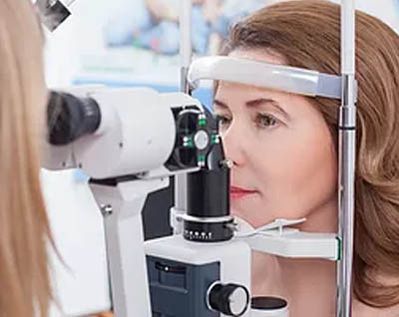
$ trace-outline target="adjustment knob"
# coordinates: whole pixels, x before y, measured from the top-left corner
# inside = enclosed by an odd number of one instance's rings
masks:
[[[241,285],[235,284],[225,284],[217,283],[212,285],[208,291],[208,305],[210,309],[223,313],[225,315],[238,317],[243,315],[246,311],[249,305],[250,295],[246,287]]]

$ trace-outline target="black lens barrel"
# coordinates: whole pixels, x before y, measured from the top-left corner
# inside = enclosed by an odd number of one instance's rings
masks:
[[[184,238],[191,241],[206,242],[217,242],[230,240],[233,236],[233,232],[231,228],[234,219],[230,215],[230,201],[229,197],[230,179],[230,170],[228,166],[224,164],[225,160],[222,143],[214,144],[214,146],[208,156],[207,167],[197,172],[188,174],[187,179],[187,218],[184,222],[184,230],[183,234]]]
[[[93,133],[97,130],[101,122],[101,114],[99,105],[93,98],[83,98],[77,97],[71,94],[52,91],[50,94],[47,110],[48,136],[49,142],[53,145],[66,145],[85,135]]]

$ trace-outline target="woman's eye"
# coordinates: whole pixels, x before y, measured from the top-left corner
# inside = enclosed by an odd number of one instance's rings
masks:
[[[224,127],[229,125],[231,121],[232,120],[228,117],[223,115],[217,115],[216,117],[220,127]]]
[[[273,126],[277,124],[278,122],[276,118],[270,115],[266,114],[258,114],[256,117],[256,122],[257,126],[261,128],[265,128]]]

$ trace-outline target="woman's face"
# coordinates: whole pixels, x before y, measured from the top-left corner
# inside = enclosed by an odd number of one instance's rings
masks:
[[[315,219],[313,226],[317,231],[318,221],[323,230],[334,230],[336,223],[330,220],[336,218],[336,199],[337,167],[335,146],[328,127],[321,113],[303,96],[229,82],[219,82],[214,104],[216,114],[221,117],[220,130],[225,147],[226,157],[234,162],[231,174],[231,203],[232,213],[244,219],[257,228],[277,218],[295,219],[305,217],[310,221]],[[230,56],[281,64],[281,59],[259,51],[233,51]]]

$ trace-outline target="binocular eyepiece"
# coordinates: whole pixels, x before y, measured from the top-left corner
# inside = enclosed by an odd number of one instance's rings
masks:
[[[93,98],[80,98],[70,94],[51,91],[48,102],[47,113],[48,141],[53,145],[66,145],[85,135],[94,133],[100,125],[101,121],[101,114],[99,105]]]

